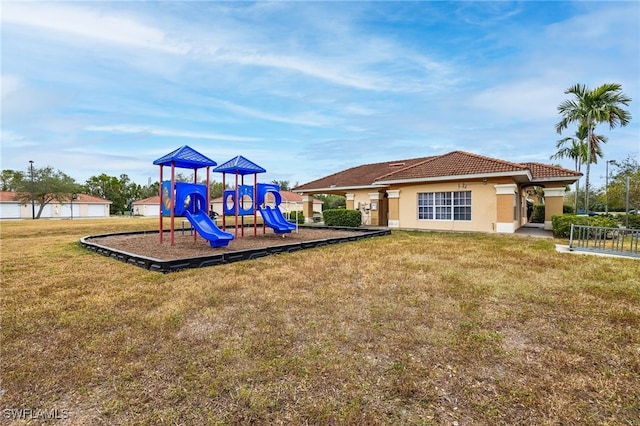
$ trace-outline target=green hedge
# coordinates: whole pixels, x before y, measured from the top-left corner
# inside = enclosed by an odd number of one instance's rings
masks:
[[[545,205],[543,204],[534,204],[533,207],[533,212],[531,218],[531,222],[534,223],[544,223],[545,213]]]
[[[628,225],[629,229],[640,229],[640,214],[629,214]],[[626,222],[626,215],[624,214],[620,214],[615,216],[618,222],[621,226],[625,226]]]
[[[552,224],[554,237],[561,238],[566,238],[570,237],[571,228],[571,224],[580,225],[618,228],[618,221],[614,218],[602,216],[593,216],[593,217],[571,214],[565,214],[563,215],[556,215],[552,216]]]
[[[329,209],[323,211],[324,224],[328,226],[360,227],[362,221],[361,212],[358,210],[336,209]]]

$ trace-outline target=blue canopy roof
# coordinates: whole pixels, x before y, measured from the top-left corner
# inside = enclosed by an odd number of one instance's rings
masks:
[[[236,173],[242,175],[258,173],[262,173],[266,172],[266,170],[242,156],[237,156],[212,170],[216,172]]]
[[[203,155],[186,145],[185,145],[158,159],[153,162],[154,165],[170,166],[173,161],[175,167],[183,168],[194,169],[210,166],[217,166],[216,162]]]

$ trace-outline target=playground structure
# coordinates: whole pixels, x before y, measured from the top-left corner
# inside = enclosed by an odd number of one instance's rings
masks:
[[[233,189],[224,191],[223,202],[223,219],[228,215],[240,216],[251,215],[255,216],[256,212],[260,212],[264,225],[269,226],[277,234],[287,234],[298,228],[297,226],[289,222],[283,215],[278,206],[282,203],[282,198],[279,192],[279,186],[275,184],[270,184],[258,183],[257,186],[240,185]],[[268,196],[272,197],[274,206],[269,205]],[[223,223],[223,230],[227,224]],[[254,231],[256,222],[254,219]]]
[[[287,234],[298,228],[285,219],[278,207],[281,201],[278,184],[257,184],[257,174],[267,171],[240,155],[217,167],[213,171],[223,173],[223,188],[226,188],[226,174],[232,172],[235,176],[235,188],[224,192],[223,204],[222,231],[209,216],[210,199],[209,195],[210,179],[210,168],[217,165],[217,163],[185,145],[154,161],[153,165],[160,165],[160,219],[159,224],[160,244],[163,244],[163,217],[170,217],[170,245],[175,245],[175,217],[185,217],[190,223],[195,231],[193,235],[195,242],[198,234],[208,241],[211,247],[226,247],[233,238],[238,238],[238,228],[244,236],[244,216],[253,215],[254,236],[257,236],[257,212],[263,217],[263,234],[267,225],[277,234]],[[194,183],[175,182],[175,167],[193,169]],[[233,215],[235,219],[235,235],[227,232],[226,215]],[[197,170],[206,167],[206,185],[197,183]],[[171,166],[171,180],[163,180],[163,166]],[[254,174],[254,186],[244,185],[244,177],[248,174]]]

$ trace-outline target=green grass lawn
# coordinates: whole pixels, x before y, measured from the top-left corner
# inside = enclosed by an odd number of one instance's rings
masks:
[[[453,424],[640,424],[640,260],[556,253],[553,240],[507,235],[396,232],[387,236],[208,268],[159,275],[79,248],[78,238],[91,234],[157,228],[157,220],[139,219],[1,222],[2,289],[0,415],[7,419],[9,409],[64,410],[68,424]]]

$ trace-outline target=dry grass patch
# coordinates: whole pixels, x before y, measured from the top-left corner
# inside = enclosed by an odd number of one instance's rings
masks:
[[[389,236],[213,267],[163,275],[136,268],[79,248],[77,242],[83,235],[155,228],[156,220],[28,221],[2,223],[2,408],[69,409],[68,424],[235,424],[256,423],[305,424],[496,424],[634,424],[640,416],[640,262],[629,259],[603,258],[555,253],[553,241],[502,235],[395,232]]]

